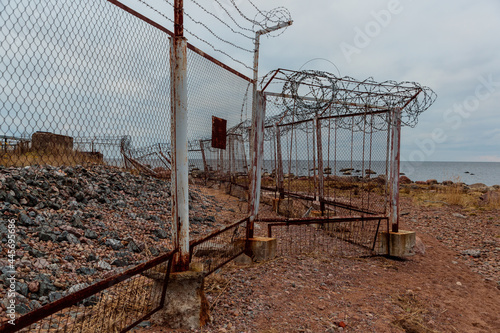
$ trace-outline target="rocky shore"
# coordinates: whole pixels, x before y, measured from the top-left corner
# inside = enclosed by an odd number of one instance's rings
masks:
[[[172,248],[171,241],[170,182],[146,176],[138,175],[108,166],[70,167],[31,166],[22,168],[0,168],[0,318],[6,318],[2,313],[8,304],[6,297],[9,275],[7,224],[12,218],[15,222],[16,250],[15,265],[17,309],[17,314],[23,314],[113,274],[120,270],[168,251]],[[190,185],[190,237],[195,239],[239,218],[242,214],[236,212],[228,203],[206,189]]]

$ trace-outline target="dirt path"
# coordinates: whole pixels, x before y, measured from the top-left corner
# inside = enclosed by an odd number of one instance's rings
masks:
[[[379,257],[360,259],[333,258],[312,253],[293,257],[281,257],[268,262],[245,267],[228,266],[207,279],[207,296],[212,305],[212,323],[198,332],[438,332],[500,332],[500,291],[493,282],[486,281],[464,264],[456,262],[454,252],[429,235],[421,234],[427,252],[402,262]],[[168,332],[165,328],[151,327],[147,332]]]

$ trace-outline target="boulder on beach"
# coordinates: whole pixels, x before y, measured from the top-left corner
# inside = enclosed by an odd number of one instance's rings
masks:
[[[438,183],[439,182],[435,179],[430,179],[426,181],[426,184],[429,185],[437,185]]]
[[[406,176],[400,176],[399,180],[400,184],[404,184],[405,185],[410,184],[412,183],[411,179],[410,179]]]

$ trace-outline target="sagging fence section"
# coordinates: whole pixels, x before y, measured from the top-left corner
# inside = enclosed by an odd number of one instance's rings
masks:
[[[208,274],[212,273],[229,262],[245,252],[247,243],[247,228],[248,218],[246,218],[198,240],[191,242],[190,247],[190,256],[191,264],[199,264],[202,269]]]
[[[377,242],[380,241],[377,236],[380,230],[386,230],[387,226],[387,217],[381,216],[372,216],[368,217],[364,216],[340,216],[333,218],[306,218],[284,219],[275,218],[268,221],[264,219],[260,219],[258,223],[261,227],[258,234],[268,237],[273,237],[277,239],[277,255],[293,255],[309,253],[318,253],[344,257],[356,257],[371,256],[376,252]]]
[[[75,286],[69,291],[67,296],[33,311],[17,319],[14,325],[7,323],[0,327],[0,332],[89,332],[126,332],[164,307],[165,298],[173,257],[175,250],[101,281],[87,287]]]

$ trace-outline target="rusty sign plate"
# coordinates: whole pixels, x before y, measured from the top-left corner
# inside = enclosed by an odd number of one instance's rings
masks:
[[[212,148],[226,149],[226,130],[227,120],[212,116]]]

